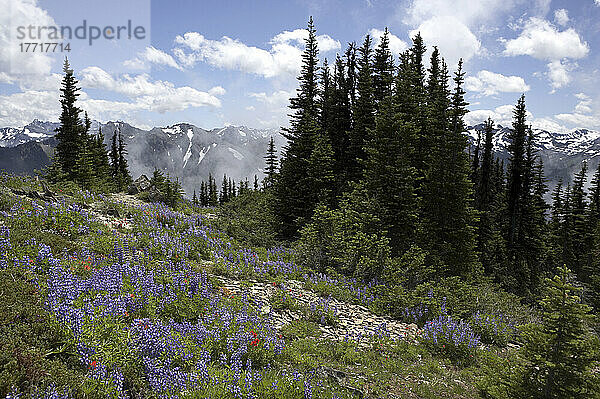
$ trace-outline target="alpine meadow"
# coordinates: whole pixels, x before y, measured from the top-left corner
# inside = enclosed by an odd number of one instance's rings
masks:
[[[600,101],[598,59],[600,4],[598,0],[529,2],[521,1],[336,1],[199,4],[141,0],[104,4],[87,0],[78,5],[39,0],[0,0],[8,15],[0,17],[0,381],[0,397],[15,399],[136,398],[361,399],[391,398],[572,399],[600,398]]]

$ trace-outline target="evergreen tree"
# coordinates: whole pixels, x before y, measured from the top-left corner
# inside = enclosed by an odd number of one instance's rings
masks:
[[[201,182],[200,191],[200,196],[199,201],[201,206],[208,206],[208,194],[207,185],[204,180]]]
[[[221,187],[219,202],[221,205],[225,203],[229,200],[229,186],[227,178],[225,174],[224,174],[222,182]]]
[[[314,137],[318,129],[318,72],[317,68],[318,56],[317,40],[312,18],[308,22],[308,37],[305,41],[306,45],[302,58],[302,65],[300,74],[298,78],[300,86],[295,97],[290,100],[290,109],[294,112],[290,117],[290,128],[285,130],[284,136],[289,140],[282,159],[276,189],[277,194],[276,198],[275,211],[279,222],[278,224],[279,234],[283,237],[289,238],[295,236],[302,225],[310,218],[315,204],[312,200],[314,196],[308,175],[309,165],[309,160],[314,144]]]
[[[477,209],[481,211],[489,210],[493,197],[492,174],[493,176],[493,146],[494,122],[489,117],[484,126],[484,142],[483,153],[480,171],[478,174],[477,185]]]
[[[309,172],[310,182],[317,197],[312,201],[332,207],[334,200],[334,188],[335,178],[333,169],[334,167],[334,154],[328,137],[325,133],[319,132],[316,138],[314,148],[309,161]]]
[[[391,97],[386,97],[380,106],[375,129],[371,131],[367,148],[367,159],[365,163],[363,184],[365,189],[372,197],[377,205],[375,215],[381,222],[382,230],[386,230],[392,250],[392,254],[400,255],[409,248],[414,241],[417,217],[417,204],[414,192],[414,184],[415,170],[410,164],[414,140],[416,133],[413,125],[403,122],[399,114],[395,112]]]
[[[479,226],[477,240],[477,249],[480,255],[481,262],[487,275],[495,276],[498,271],[503,254],[503,242],[499,230],[499,211],[500,202],[497,197],[500,197],[502,193],[502,188],[498,188],[498,182],[495,180],[503,180],[498,161],[494,166],[493,159],[493,129],[494,123],[489,117],[484,126],[484,136],[483,153],[480,171],[478,178],[477,191],[475,204],[480,214]]]
[[[112,173],[108,155],[104,142],[105,138],[101,127],[99,127],[98,132],[92,141],[92,156],[98,184],[104,191],[112,186]]]
[[[93,156],[92,142],[91,138],[83,137],[80,141],[80,147],[77,159],[74,167],[73,174],[77,182],[83,187],[87,189],[91,189],[95,187],[96,179],[95,168]]]
[[[386,27],[378,45],[375,50],[373,66],[373,95],[375,104],[379,105],[387,97],[392,95],[395,66],[394,65],[394,59],[389,47],[389,31]]]
[[[580,281],[587,281],[585,274],[584,276],[585,262],[587,259],[586,236],[588,232],[586,220],[587,212],[587,207],[586,194],[584,189],[587,179],[587,164],[584,160],[580,172],[575,176],[572,189],[572,208],[571,212],[573,225],[572,244],[574,259],[571,267]]]
[[[405,113],[415,125],[418,131],[418,135],[415,147],[415,154],[413,158],[413,165],[417,171],[417,177],[420,181],[424,176],[427,168],[427,160],[430,155],[428,148],[427,115],[425,84],[426,75],[423,58],[426,52],[426,48],[419,32],[413,39],[413,45],[408,51],[408,63],[409,71],[404,71],[403,77],[409,80],[400,88],[410,87],[409,93],[410,97],[405,100],[404,108],[407,108],[409,113]],[[405,67],[401,64],[400,72],[402,73]],[[397,93],[402,96],[402,91]]]
[[[199,202],[198,199],[196,195],[196,190],[194,190],[193,193],[192,203],[195,205],[198,205]]]
[[[599,262],[595,260],[600,254],[600,166],[600,162],[596,171],[592,179],[589,194],[589,204],[587,210],[586,220],[585,247],[584,253],[587,254],[584,267],[585,267],[584,274],[592,280],[596,276],[598,282],[594,283],[596,289],[596,296],[600,299],[600,273]],[[600,301],[596,302],[600,305]]]
[[[530,324],[524,333],[524,344],[520,354],[524,365],[521,376],[513,382],[510,391],[511,397],[518,398],[587,398],[594,397],[597,393],[597,378],[591,372],[592,366],[597,357],[598,340],[591,335],[588,325],[590,318],[590,307],[581,303],[577,293],[581,290],[574,286],[568,269],[564,266],[558,269],[557,274],[553,279],[546,279],[548,287],[547,294],[541,302],[542,311],[542,323]]]
[[[118,129],[118,177],[117,179],[119,190],[125,190],[133,181],[128,169],[128,165],[127,161],[125,157],[127,153],[123,138],[120,129]]]
[[[469,276],[477,272],[477,262],[475,251],[475,237],[476,215],[472,203],[472,184],[469,179],[470,169],[468,156],[466,152],[467,142],[463,133],[465,128],[463,118],[467,111],[463,88],[464,76],[461,59],[454,77],[455,87],[452,95],[448,129],[443,136],[437,136],[431,151],[430,164],[422,189],[421,241],[425,249],[429,251],[429,261],[438,271],[447,275]]]
[[[109,153],[111,170],[111,175],[114,180],[115,188],[117,188],[118,184],[117,180],[119,175],[119,153],[118,146],[117,142],[118,138],[117,130],[115,130],[112,137],[111,142],[111,148]]]
[[[375,128],[375,106],[373,89],[372,70],[372,51],[371,38],[368,34],[358,51],[360,55],[358,62],[357,91],[358,97],[355,102],[353,111],[354,123],[350,136],[348,152],[348,180],[355,182],[359,180],[362,175],[363,167],[361,163],[365,158],[365,148],[368,138],[369,130]]]
[[[79,88],[67,58],[65,58],[63,69],[64,75],[62,82],[61,93],[61,114],[59,119],[60,125],[56,130],[57,133],[55,137],[58,142],[55,151],[54,161],[58,163],[57,167],[52,169],[56,171],[60,169],[69,180],[76,180],[77,176],[76,165],[79,158],[79,152],[82,147],[81,142],[85,129],[80,120],[79,115],[82,110],[74,105],[79,94]]]
[[[208,193],[208,205],[211,206],[217,206],[218,204],[218,196],[216,182],[214,178],[211,174],[209,174]]]
[[[254,175],[254,182],[253,187],[254,191],[258,191],[259,189],[259,183],[257,175]]]
[[[265,158],[266,162],[266,176],[263,182],[265,189],[273,186],[275,180],[277,169],[277,159],[276,150],[273,137],[271,136],[269,144]]]
[[[327,122],[325,126],[325,132],[326,132],[333,151],[334,157],[333,171],[336,178],[333,189],[333,195],[338,198],[347,188],[350,164],[355,165],[355,160],[350,159],[350,137],[352,126],[351,97],[350,92],[351,89],[349,80],[345,73],[346,67],[340,56],[336,57],[333,80],[330,91]]]

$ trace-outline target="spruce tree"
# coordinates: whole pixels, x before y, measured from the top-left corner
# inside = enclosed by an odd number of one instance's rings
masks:
[[[214,178],[211,174],[209,174],[208,193],[208,205],[211,206],[217,206],[218,204],[218,194],[217,189],[216,182]]]
[[[509,391],[512,398],[546,398],[588,398],[597,396],[597,377],[592,374],[592,366],[597,358],[598,339],[593,337],[589,329],[590,309],[587,305],[582,304],[577,294],[581,290],[573,284],[570,270],[565,266],[559,268],[554,279],[546,279],[547,293],[541,302],[542,312],[542,323],[529,324],[523,335],[524,345],[520,352],[523,365],[522,372],[513,382]]]
[[[294,112],[290,117],[290,128],[286,129],[284,135],[288,140],[284,155],[281,161],[279,175],[277,182],[275,210],[278,221],[278,228],[280,236],[287,238],[295,237],[299,229],[311,216],[315,203],[313,202],[314,194],[310,185],[309,171],[309,160],[314,144],[314,137],[319,128],[318,119],[318,53],[316,33],[311,16],[308,25],[308,36],[302,59],[301,71],[298,80],[300,86],[295,97],[290,100],[290,109]]]
[[[372,49],[371,38],[368,34],[359,50],[357,85],[357,93],[358,97],[355,102],[353,112],[354,124],[350,136],[348,152],[348,180],[356,182],[361,178],[363,169],[362,162],[365,158],[365,148],[368,138],[369,130],[375,128],[375,105],[373,89],[372,70]]]
[[[265,158],[266,164],[266,175],[263,183],[265,188],[268,188],[273,186],[276,177],[277,169],[277,159],[276,150],[273,137],[271,136],[269,144]]]
[[[329,98],[327,122],[325,125],[325,129],[334,154],[334,162],[333,169],[336,179],[333,189],[333,193],[335,197],[339,197],[342,193],[348,189],[347,184],[349,180],[349,168],[357,162],[351,158],[350,149],[350,138],[352,126],[352,121],[350,85],[350,80],[345,72],[347,67],[341,57],[336,57],[333,79],[330,90]]]
[[[463,132],[465,128],[463,118],[467,111],[463,88],[464,76],[461,59],[454,77],[455,86],[451,100],[451,107],[448,111],[448,128],[444,134],[436,137],[431,150],[430,163],[422,189],[421,243],[429,253],[429,262],[441,273],[447,275],[473,276],[478,270],[475,248],[475,238],[476,216],[472,203],[472,184],[469,177],[470,171],[469,159],[466,152],[467,140]],[[441,81],[440,88],[445,85]],[[439,89],[440,95],[444,90]]]
[[[584,275],[585,263],[587,259],[586,235],[588,231],[586,222],[587,210],[587,205],[585,187],[587,180],[587,164],[584,160],[580,171],[574,178],[572,190],[572,208],[571,212],[573,224],[572,245],[574,257],[573,262],[571,266],[574,272],[580,281],[586,281],[586,276]]]
[[[227,177],[225,173],[222,181],[221,188],[219,202],[221,205],[227,202],[229,198],[228,199],[229,193],[229,187]]]
[[[389,47],[389,32],[386,26],[379,44],[375,50],[373,66],[373,96],[376,105],[380,105],[385,98],[392,95],[395,68],[394,59]]]
[[[128,165],[126,158],[127,153],[123,138],[120,129],[118,129],[118,176],[117,180],[118,182],[119,190],[125,190],[133,181],[133,180],[129,172]]]
[[[391,97],[387,97],[381,104],[379,112],[377,116],[375,129],[370,131],[369,140],[366,147],[367,157],[364,166],[364,176],[362,185],[374,200],[376,204],[375,217],[381,221],[382,230],[387,231],[393,255],[401,255],[414,243],[417,218],[417,199],[414,193],[414,186],[415,170],[410,164],[416,132],[413,125],[402,121],[393,104]]]
[[[259,189],[259,181],[257,175],[254,175],[254,182],[253,187],[254,191],[258,191]]]
[[[108,190],[112,184],[112,174],[108,154],[104,142],[105,138],[100,125],[97,133],[93,139],[92,146],[92,157],[94,160],[94,165],[99,186],[103,190]]]
[[[494,166],[493,159],[493,145],[494,123],[489,117],[484,126],[484,136],[483,153],[480,171],[478,175],[477,193],[475,203],[477,209],[480,213],[479,225],[477,239],[477,247],[482,265],[486,274],[494,277],[498,271],[503,252],[503,242],[499,230],[499,201],[497,197],[502,196],[502,190],[497,187],[498,183],[494,180],[502,180],[502,176],[498,173],[499,166],[498,161]]]
[[[75,105],[80,89],[77,85],[77,81],[71,68],[67,58],[65,57],[63,69],[64,75],[62,82],[60,100],[61,106],[60,125],[56,130],[57,134],[54,136],[58,142],[55,151],[54,161],[58,163],[56,170],[60,169],[69,180],[76,180],[76,165],[79,158],[79,152],[81,148],[81,141],[85,128],[82,124],[79,117],[82,110]]]
[[[321,130],[316,137],[314,149],[309,160],[309,172],[310,182],[316,197],[312,200],[316,203],[332,207],[334,200],[334,185],[335,181],[334,168],[334,155],[333,150],[329,141],[329,137],[324,133]]]
[[[113,133],[111,141],[111,146],[109,154],[111,170],[111,175],[116,189],[118,189],[118,179],[120,167],[119,169],[119,159],[118,138],[117,129]]]

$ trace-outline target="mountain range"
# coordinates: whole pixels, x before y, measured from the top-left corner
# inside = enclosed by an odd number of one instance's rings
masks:
[[[172,177],[178,177],[188,195],[199,188],[201,181],[208,178],[209,173],[213,175],[219,185],[224,173],[238,182],[247,178],[252,183],[255,174],[260,180],[264,175],[264,157],[270,137],[274,138],[279,156],[286,141],[278,129],[255,129],[243,126],[229,126],[207,130],[187,123],[180,123],[165,127],[155,127],[149,130],[140,129],[122,121],[103,123],[93,121],[92,132],[102,129],[107,147],[115,130],[120,129],[127,145],[127,160],[134,179],[143,173],[150,176],[156,167]],[[600,132],[582,129],[564,133],[534,129],[536,149],[544,164],[544,168],[550,191],[561,179],[565,184],[572,181],[573,175],[579,171],[583,161],[588,161],[588,175],[590,180],[600,161]],[[31,174],[47,165],[50,161],[56,141],[53,137],[58,123],[35,121],[23,127],[0,128],[0,169],[20,174]],[[511,129],[497,124],[494,134],[494,149],[496,156],[508,160],[508,135]],[[473,151],[479,133],[483,134],[483,123],[468,128],[466,133]]]
[[[128,165],[132,175],[135,179],[143,173],[150,177],[156,167],[173,178],[179,178],[185,192],[189,195],[199,189],[201,181],[207,179],[211,173],[219,186],[224,174],[238,182],[247,178],[252,185],[255,174],[260,180],[264,175],[264,157],[270,138],[273,136],[279,155],[287,140],[275,129],[255,129],[242,126],[229,126],[208,130],[186,123],[181,123],[165,127],[158,127],[148,130],[137,128],[121,121],[102,124],[94,121],[91,128],[92,134],[102,129],[108,150],[114,132],[119,128],[126,144]],[[54,129],[59,125],[51,122],[41,122],[37,120],[28,125],[20,128],[0,128],[0,170],[21,174],[31,174],[49,164],[56,142]]]

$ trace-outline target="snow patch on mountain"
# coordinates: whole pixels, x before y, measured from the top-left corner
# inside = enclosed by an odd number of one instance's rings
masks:
[[[231,152],[236,159],[240,160],[244,159],[244,157],[241,153],[234,149],[230,147],[229,146],[228,151]]]

